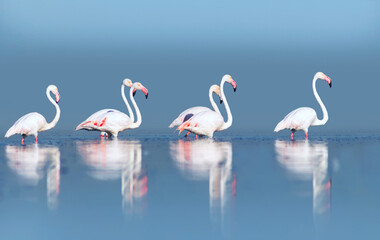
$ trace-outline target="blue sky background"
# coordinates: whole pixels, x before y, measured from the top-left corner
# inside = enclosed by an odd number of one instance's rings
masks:
[[[61,94],[61,118],[56,128],[62,130],[72,130],[79,123],[96,111],[105,108],[114,108],[127,112],[120,95],[121,81],[127,77],[144,84],[149,90],[149,100],[144,100],[142,92],[135,96],[144,120],[140,129],[171,132],[166,126],[184,109],[197,105],[210,106],[208,99],[208,90],[211,84],[219,83],[223,74],[230,73],[238,84],[238,91],[234,94],[231,87],[226,85],[225,89],[234,117],[234,123],[229,131],[272,131],[276,124],[289,112],[297,107],[308,106],[315,108],[320,118],[322,113],[312,93],[311,82],[314,74],[320,70],[332,78],[333,88],[321,81],[317,83],[317,88],[328,110],[330,119],[323,130],[337,130],[379,129],[380,112],[377,107],[380,101],[379,90],[380,44],[380,5],[379,1],[278,1],[162,1],[126,1],[74,0],[56,1],[41,0],[29,1],[0,0],[0,110],[2,114],[0,130],[4,132],[22,115],[32,111],[39,111],[50,122],[56,112],[44,95],[48,84],[56,84]]]

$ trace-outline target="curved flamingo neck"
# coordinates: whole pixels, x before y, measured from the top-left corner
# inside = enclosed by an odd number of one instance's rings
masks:
[[[59,106],[53,99],[50,95],[50,89],[47,89],[46,92],[47,97],[50,102],[55,106],[56,110],[56,114],[53,120],[49,123],[45,125],[41,131],[45,131],[50,129],[54,127],[56,127],[55,126],[59,120],[61,111]]]
[[[123,83],[121,87],[121,92],[122,98],[127,108],[131,122],[134,122],[134,115],[132,110],[126,98],[124,88],[125,90],[125,86]]]
[[[227,115],[227,122],[224,122],[222,126],[219,130],[223,130],[228,128],[232,125],[233,119],[228,103],[228,102],[225,96],[224,91],[224,85],[225,81],[223,78],[220,87],[221,95],[226,109]]]
[[[210,87],[209,92],[209,98],[212,106],[214,110],[214,111],[220,114],[219,108],[218,107],[214,100],[212,95],[213,93],[213,87]]]
[[[133,96],[133,92],[134,88],[133,85],[130,90],[130,97],[132,104],[133,105],[136,112],[137,119],[136,122],[132,122],[131,128],[137,128],[141,125],[142,121],[142,119],[140,111]]]
[[[316,77],[314,77],[312,85],[313,89],[313,91],[314,95],[322,110],[323,114],[323,118],[321,120],[317,118],[314,122],[313,125],[324,125],[328,120],[328,114],[327,110],[320,97],[316,89],[316,81],[319,79]]]

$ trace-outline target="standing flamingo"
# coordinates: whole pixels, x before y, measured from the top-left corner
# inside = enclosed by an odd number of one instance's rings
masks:
[[[194,115],[201,112],[206,111],[212,111],[210,108],[201,106],[196,106],[198,107],[192,107],[182,112],[169,126],[169,128],[172,128],[181,124],[186,121]],[[213,92],[217,94],[219,96],[221,104],[223,101],[220,94],[220,88],[219,86],[214,84],[210,87],[209,92],[209,98],[214,111],[220,113],[220,112],[217,105],[214,100],[212,94]],[[186,135],[186,136],[190,134],[190,132],[189,131]]]
[[[298,108],[294,110],[287,115],[286,115],[284,119],[278,123],[273,132],[277,132],[284,129],[289,129],[292,131],[291,135],[291,139],[295,138],[294,137],[294,132],[302,129],[305,133],[306,139],[308,138],[308,128],[311,126],[315,126],[324,125],[328,120],[328,113],[325,106],[322,101],[317,92],[316,87],[316,83],[317,79],[321,79],[327,82],[331,88],[332,84],[331,79],[322,72],[317,72],[314,77],[312,84],[313,91],[314,95],[318,102],[321,107],[323,114],[322,120],[319,120],[316,113],[314,109],[308,107],[304,107]]]
[[[221,81],[220,89],[222,98],[226,108],[227,116],[227,122],[224,122],[223,116],[219,112],[213,111],[204,111],[194,115],[187,121],[181,124],[177,129],[179,129],[180,133],[184,130],[189,131],[201,136],[207,136],[212,138],[215,131],[219,131],[224,130],[228,128],[232,125],[232,121],[233,121],[231,112],[226,98],[224,94],[224,83],[226,82],[230,83],[233,87],[236,92],[236,83],[230,75],[224,75]]]
[[[103,116],[106,112],[114,110],[112,109],[104,109],[96,112],[89,117],[83,122],[78,126],[76,130],[85,129],[85,130],[94,131],[98,126],[94,124],[91,124],[97,122],[96,120]],[[127,78],[123,80],[121,87],[121,92],[122,98],[127,108],[130,118],[132,122],[134,121],[134,117],[133,112],[126,98],[124,88],[125,90],[125,86],[128,87],[132,87],[133,82],[129,79]],[[101,132],[100,138],[101,137],[106,136],[108,139],[108,134],[105,132]]]
[[[129,118],[126,114],[114,109],[107,109],[101,110],[97,112],[92,115],[87,119],[76,127],[76,131],[82,129],[92,131],[99,131],[103,133],[111,134],[116,138],[119,132],[128,129],[138,128],[141,124],[142,120],[140,111],[134,99],[134,97],[136,90],[140,90],[144,92],[146,98],[148,98],[148,91],[141,83],[137,82],[133,83],[130,92],[130,98],[133,105],[135,109],[138,121],[134,122],[134,116],[132,111],[125,97],[124,93],[124,79],[122,87],[122,96],[124,101],[127,106],[130,116]],[[90,117],[95,116],[95,119]]]
[[[7,138],[15,134],[19,134],[23,136],[22,137],[21,144],[24,145],[24,140],[26,136],[31,135],[35,135],[35,142],[38,143],[38,132],[49,130],[55,126],[59,120],[60,116],[60,109],[58,104],[60,97],[57,87],[54,85],[49,85],[46,90],[47,97],[51,103],[55,106],[56,110],[56,114],[52,122],[48,123],[44,117],[40,114],[36,112],[33,112],[25,115],[18,119],[13,125],[7,132],[4,136]],[[54,101],[50,95],[50,92],[55,95],[56,100]]]

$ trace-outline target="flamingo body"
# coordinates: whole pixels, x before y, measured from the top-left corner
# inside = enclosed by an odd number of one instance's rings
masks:
[[[287,115],[286,115],[284,119],[278,123],[274,131],[277,132],[284,129],[289,129],[293,131],[304,130],[307,134],[309,126],[313,125],[314,121],[317,119],[317,115],[314,109],[313,109],[309,107],[302,107],[294,110]]]
[[[181,125],[184,121],[187,121],[191,114],[194,115],[204,111],[212,111],[210,108],[201,106],[196,106],[198,107],[192,107],[184,111],[175,119],[174,120],[169,126],[169,128],[173,128],[173,127]]]
[[[23,116],[16,121],[13,126],[9,129],[5,135],[6,139],[7,138],[15,134],[26,135],[33,135],[36,137],[38,136],[38,132],[42,131],[44,127],[48,124],[47,123],[46,119],[40,114],[36,112],[32,112]]]
[[[224,122],[222,115],[213,111],[205,111],[197,114],[192,117],[187,121],[183,123],[179,126],[180,131],[186,130],[194,133],[195,134],[202,136],[207,136],[211,138],[213,137],[214,132],[219,130],[223,126]]]

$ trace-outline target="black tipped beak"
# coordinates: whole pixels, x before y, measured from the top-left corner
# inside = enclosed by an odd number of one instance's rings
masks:
[[[136,92],[135,90],[133,93],[133,96],[135,96]]]
[[[221,100],[220,98],[220,104],[224,103],[223,102],[222,98]]]
[[[235,87],[234,90],[235,93],[237,88],[237,87]]]
[[[146,99],[148,99],[148,93],[145,95]]]
[[[330,89],[332,86],[332,82],[329,83]]]

